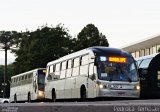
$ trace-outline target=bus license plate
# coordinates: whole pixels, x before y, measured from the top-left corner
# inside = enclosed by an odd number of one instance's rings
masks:
[[[125,96],[125,92],[118,92],[118,96]]]
[[[108,85],[109,88],[112,89],[122,89],[122,85],[116,84],[112,85]]]

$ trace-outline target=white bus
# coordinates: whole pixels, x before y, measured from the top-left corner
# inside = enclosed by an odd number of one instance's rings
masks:
[[[44,99],[44,87],[45,85],[44,80],[45,82],[46,69],[44,68],[39,68],[34,70],[33,70],[23,73],[19,74],[15,76],[12,76],[11,79],[10,96],[10,102],[15,102],[15,103],[19,101],[26,101],[31,102],[33,100],[40,100]]]
[[[126,97],[139,98],[140,87],[139,82],[139,78],[137,74],[137,69],[135,61],[132,56],[128,53],[120,50],[119,49],[104,47],[91,47],[86,49],[85,49],[65,56],[61,58],[54,61],[48,63],[47,66],[47,71],[45,81],[46,85],[45,86],[45,98],[54,101],[57,99],[65,99],[80,98],[81,100],[85,100],[86,98],[107,97]],[[124,67],[127,67],[123,70],[123,69]]]

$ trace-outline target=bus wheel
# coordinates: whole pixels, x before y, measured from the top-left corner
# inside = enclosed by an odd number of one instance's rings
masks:
[[[55,102],[56,100],[56,95],[55,90],[52,90],[52,102]]]
[[[14,103],[18,102],[17,101],[17,97],[15,93],[14,98]]]
[[[81,101],[86,101],[87,97],[86,92],[86,88],[83,86],[82,85],[80,92],[81,97]]]
[[[31,96],[29,92],[28,94],[28,103],[32,102],[31,101]]]
[[[8,101],[4,101],[4,103],[10,103]]]

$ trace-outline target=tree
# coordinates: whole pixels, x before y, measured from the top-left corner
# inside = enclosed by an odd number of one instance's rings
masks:
[[[54,60],[59,58],[67,54],[71,51],[70,48],[72,47],[71,44],[71,38],[69,34],[68,35],[68,30],[62,25],[57,25],[55,28],[46,26],[43,26],[35,31],[31,32],[23,32],[21,36],[20,34],[20,39],[19,49],[14,51],[17,56],[14,63],[15,69],[15,74],[21,73],[32,69],[46,67],[47,63]]]
[[[96,28],[93,24],[90,24],[86,25],[78,35],[76,41],[74,51],[80,50],[88,47],[95,46],[109,46],[108,39],[107,41],[106,36],[101,33],[99,33],[99,31],[97,27]]]
[[[5,90],[7,75],[7,50],[9,50],[11,46],[12,47],[14,44],[14,35],[18,32],[12,31],[0,31],[0,43],[2,44],[1,48],[2,46],[2,50],[3,48],[5,52],[5,60],[4,75],[4,83],[3,81],[4,86],[4,90],[3,91],[4,97],[7,97],[5,96],[6,90]]]

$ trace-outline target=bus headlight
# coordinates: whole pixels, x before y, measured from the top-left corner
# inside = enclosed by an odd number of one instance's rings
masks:
[[[104,83],[97,81],[97,82],[96,86],[101,89],[107,88],[107,87]]]
[[[43,95],[44,97],[44,92],[42,91],[38,91],[38,96],[42,97]]]
[[[105,87],[104,86],[103,84],[99,84],[99,88],[101,89]]]
[[[135,89],[138,90],[140,90],[140,85],[135,85]]]

